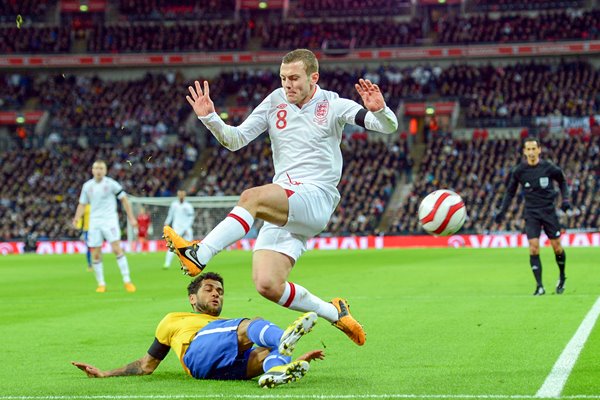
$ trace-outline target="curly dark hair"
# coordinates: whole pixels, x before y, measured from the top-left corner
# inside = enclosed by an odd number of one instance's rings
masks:
[[[203,280],[208,279],[217,281],[221,283],[224,289],[224,285],[223,278],[219,274],[211,272],[207,272],[198,276],[192,281],[190,283],[187,288],[188,295],[195,294],[197,293],[198,289],[202,284]]]

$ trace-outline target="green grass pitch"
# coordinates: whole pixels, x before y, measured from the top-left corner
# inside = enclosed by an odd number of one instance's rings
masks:
[[[366,346],[358,347],[323,319],[300,343],[296,353],[325,347],[326,359],[312,364],[308,375],[300,381],[270,390],[259,389],[255,380],[230,382],[199,381],[186,376],[172,352],[152,376],[103,379],[90,379],[70,364],[71,360],[88,362],[102,369],[116,368],[141,357],[152,343],[157,322],[168,312],[190,310],[186,294],[187,281],[174,261],[171,270],[161,270],[164,253],[127,255],[138,292],[131,294],[124,291],[113,254],[104,255],[108,293],[96,294],[93,274],[86,272],[84,255],[29,255],[0,257],[0,336],[2,344],[0,368],[0,399],[64,399],[87,398],[101,399],[266,398],[438,398],[481,398],[490,399],[533,398],[600,294],[600,248],[567,248],[567,284],[564,296],[552,294],[558,273],[551,248],[541,250],[547,296],[533,297],[534,282],[528,263],[527,249],[424,249],[356,251],[310,251],[302,257],[289,278],[326,300],[338,296],[348,297],[352,311],[368,332]],[[225,278],[224,317],[261,316],[285,328],[298,314],[262,299],[255,291],[251,279],[251,252],[232,251],[219,254],[206,270],[218,272]],[[562,391],[562,398],[600,398],[600,330],[596,323]]]

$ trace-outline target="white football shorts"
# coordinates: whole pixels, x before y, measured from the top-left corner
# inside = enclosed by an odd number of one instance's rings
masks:
[[[121,234],[119,226],[118,221],[111,222],[105,223],[99,226],[90,226],[88,233],[87,242],[87,246],[92,248],[95,247],[101,247],[104,240],[108,241],[110,243],[121,240]]]
[[[319,234],[326,226],[337,204],[336,199],[325,191],[314,185],[305,183],[297,185],[277,182],[276,184],[288,191],[289,211],[287,224],[281,227],[270,223],[266,221],[260,230],[253,250],[273,250],[287,255],[296,261],[306,249],[307,240]]]

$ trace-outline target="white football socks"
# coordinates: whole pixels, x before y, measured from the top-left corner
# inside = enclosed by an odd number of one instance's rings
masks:
[[[103,270],[103,265],[102,261],[97,262],[93,260],[92,265],[97,282],[98,286],[106,286]]]
[[[167,251],[166,254],[165,258],[164,267],[168,268],[169,267],[170,267],[172,260],[174,256],[174,253],[170,251]]]
[[[254,217],[245,209],[239,206],[235,206],[225,219],[218,224],[203,240],[197,251],[198,260],[205,266],[213,256],[228,246],[243,238],[248,233],[254,222]]]
[[[116,258],[119,269],[120,269],[124,284],[125,283],[129,283],[131,282],[130,273],[127,260],[127,259],[124,253],[122,255]]]
[[[333,304],[324,301],[310,293],[307,289],[297,284],[286,282],[284,292],[278,303],[284,307],[289,308],[293,310],[306,312],[313,311],[318,315],[332,323],[338,320],[338,311]]]

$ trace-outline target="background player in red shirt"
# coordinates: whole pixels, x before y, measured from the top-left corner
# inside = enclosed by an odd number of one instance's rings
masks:
[[[146,211],[144,207],[141,207],[139,213],[137,217],[138,226],[137,245],[137,252],[143,251],[144,247],[148,237],[151,220],[150,215]]]

